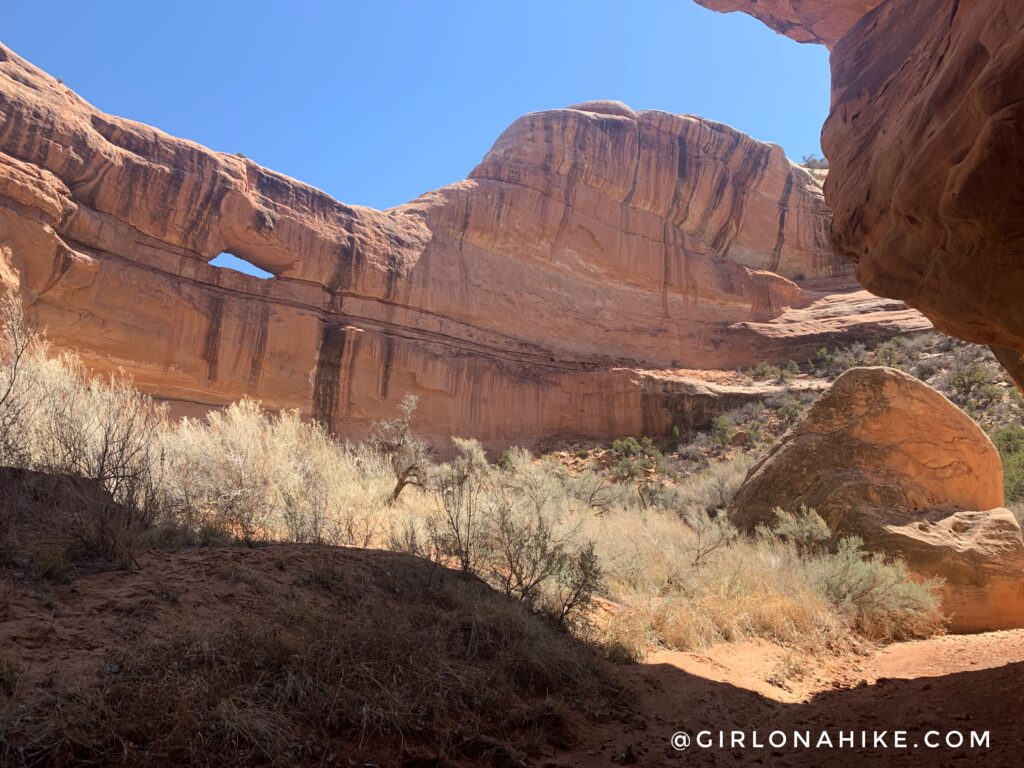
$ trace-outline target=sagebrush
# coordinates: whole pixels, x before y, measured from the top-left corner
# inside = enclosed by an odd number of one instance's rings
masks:
[[[690,648],[717,641],[764,635],[805,649],[839,646],[861,637],[880,639],[926,634],[939,624],[928,586],[913,585],[898,564],[886,563],[848,542],[832,543],[805,510],[784,518],[779,528],[754,537],[738,535],[724,513],[771,430],[795,417],[806,400],[786,397],[771,407],[755,403],[714,422],[715,440],[680,446],[680,433],[661,447],[648,437],[622,439],[611,447],[608,463],[576,471],[516,448],[492,463],[476,441],[455,439],[450,461],[433,460],[415,433],[415,398],[406,398],[395,420],[377,425],[369,443],[342,444],[295,412],[271,413],[247,399],[199,419],[175,419],[122,375],[92,376],[70,355],[54,355],[8,301],[0,373],[0,446],[5,464],[55,476],[83,478],[98,490],[68,518],[66,551],[38,551],[38,573],[71,578],[82,554],[128,566],[133,548],[278,541],[396,549],[458,569],[528,608],[621,656],[639,658],[652,647]],[[0,521],[5,542],[19,521]]]

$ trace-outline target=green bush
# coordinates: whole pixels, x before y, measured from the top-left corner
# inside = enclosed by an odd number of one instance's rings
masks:
[[[632,437],[628,437],[624,439],[614,441],[612,448],[614,454],[618,457],[611,469],[611,475],[616,481],[634,483],[644,480],[650,472],[665,469],[664,455],[653,443],[649,437],[644,437],[639,441]]]
[[[1004,480],[1004,488],[1007,503],[1018,503],[1024,500],[1024,453],[1017,453],[1003,461]]]
[[[827,170],[829,167],[829,162],[827,159],[819,157],[816,154],[812,154],[804,155],[801,162],[804,167],[812,169],[823,169]]]
[[[994,430],[991,434],[991,438],[1001,456],[1003,462],[1004,484],[1005,494],[1007,503],[1016,503],[1024,500],[1024,427],[1012,425]]]
[[[799,401],[793,400],[789,400],[780,406],[777,411],[780,418],[786,423],[792,423],[796,421],[806,408]]]
[[[902,368],[905,361],[905,355],[900,345],[896,343],[896,339],[881,344],[875,351],[875,356],[874,361],[875,365],[897,368]]]
[[[819,374],[833,380],[849,369],[865,364],[867,357],[866,347],[861,343],[856,343],[843,349],[831,350],[823,347],[819,350],[814,359],[814,366]]]
[[[804,561],[810,582],[815,585],[839,614],[845,617],[856,632],[870,639],[887,642],[932,634],[940,628],[942,621],[936,590],[940,583],[937,579],[922,583],[911,580],[902,561],[887,562],[880,554],[864,552],[861,538],[851,535],[840,540],[834,552]]]
[[[656,447],[650,437],[643,437],[639,442],[632,436],[612,442],[612,450],[618,457],[650,459],[657,461],[663,459],[663,454],[661,450]]]
[[[761,363],[750,373],[755,380],[778,380],[783,378],[783,371],[777,366],[767,363]]]
[[[772,532],[777,536],[792,543],[802,555],[814,554],[823,551],[832,537],[831,529],[821,516],[814,510],[801,505],[799,513],[792,513],[777,507],[773,511],[777,518],[777,522],[772,528]]]
[[[713,420],[712,424],[711,433],[714,444],[720,447],[727,447],[730,443],[734,428],[733,424],[727,416],[723,415],[719,415]]]

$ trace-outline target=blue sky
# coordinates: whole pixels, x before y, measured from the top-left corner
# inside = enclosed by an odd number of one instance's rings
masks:
[[[512,2],[387,0],[319,2],[230,2],[179,0],[173,3],[5,0],[2,41],[13,50],[54,75],[104,111],[139,120],[222,151],[243,153],[260,163],[321,188],[345,202],[384,207],[402,203],[428,190],[465,177],[507,125],[524,113],[600,98],[619,99],[633,107],[697,114],[732,125],[760,139],[780,143],[791,157],[820,152],[819,131],[828,109],[828,63],[824,48],[793,43],[742,14],[717,15],[686,0],[516,0]]]

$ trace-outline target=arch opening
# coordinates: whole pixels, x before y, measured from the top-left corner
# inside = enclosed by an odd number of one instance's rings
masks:
[[[276,276],[272,273],[264,270],[248,261],[228,252],[223,252],[207,263],[211,266],[235,271],[262,279],[271,279]]]

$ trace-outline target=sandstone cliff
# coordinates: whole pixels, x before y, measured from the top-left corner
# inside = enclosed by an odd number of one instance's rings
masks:
[[[1019,299],[1024,285],[1024,129],[1024,4],[1017,0],[847,0],[839,3],[832,0],[697,0],[702,4],[722,11],[745,10],[794,39],[827,43],[832,49],[832,110],[823,130],[823,147],[832,166],[825,187],[826,199],[835,212],[832,238],[838,252],[856,262],[858,279],[874,293],[904,300],[922,311],[942,330],[973,342],[988,343],[1020,386],[1024,383],[1024,318]]]
[[[732,367],[805,356],[821,346],[925,327],[923,318],[898,303],[820,288],[846,279],[850,268],[828,246],[829,219],[818,180],[786,159],[781,149],[706,120],[598,102],[522,117],[503,134],[469,178],[386,212],[343,204],[317,190],[242,158],[214,152],[143,125],[100,113],[60,83],[8,51],[0,49],[0,279],[17,288],[58,346],[77,349],[95,370],[124,367],[142,388],[189,410],[223,404],[248,393],[274,408],[297,408],[330,424],[339,433],[358,436],[372,420],[390,416],[406,391],[421,395],[420,429],[433,438],[466,433],[495,446],[566,434],[601,436],[664,432],[701,426],[737,395],[655,373],[666,368]],[[274,274],[264,281],[207,264],[227,251]]]
[[[879,5],[884,0],[694,0],[700,5],[722,12],[742,11],[756,17],[772,29],[799,42],[824,44],[830,46],[839,40],[860,18]]]

